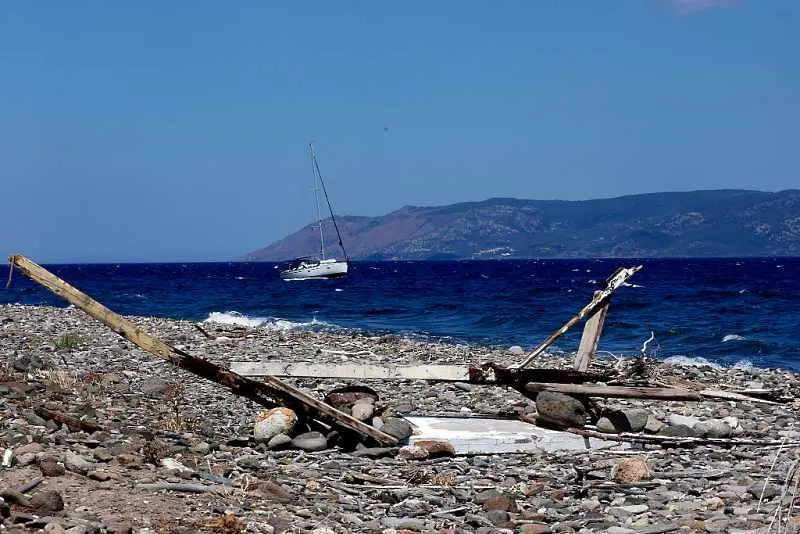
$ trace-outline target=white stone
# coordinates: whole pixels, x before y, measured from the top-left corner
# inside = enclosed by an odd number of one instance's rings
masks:
[[[175,459],[171,458],[164,458],[160,460],[161,466],[170,471],[181,472],[191,472],[193,470],[184,465],[179,461]]]
[[[292,429],[297,421],[297,416],[292,410],[283,407],[279,407],[259,413],[256,417],[256,421],[253,432],[255,440],[261,442],[267,442],[276,435],[281,434],[290,435]]]
[[[671,414],[668,418],[668,423],[673,426],[682,425],[686,426],[693,429],[695,425],[701,421],[698,418],[676,414]]]
[[[367,421],[373,415],[374,411],[374,406],[372,403],[360,402],[353,405],[351,412],[352,417],[360,421]]]

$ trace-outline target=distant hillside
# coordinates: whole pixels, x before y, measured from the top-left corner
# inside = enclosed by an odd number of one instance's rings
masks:
[[[468,259],[515,258],[768,256],[800,256],[800,190],[788,190],[775,193],[740,190],[717,190],[673,193],[655,193],[585,201],[549,201],[500,198],[435,207],[405,207],[380,217],[337,216],[349,255],[355,259],[385,260],[392,259]],[[277,261],[314,253],[318,247],[318,232],[310,225],[279,241],[239,259],[251,261]],[[336,244],[332,225],[326,224],[328,243]]]

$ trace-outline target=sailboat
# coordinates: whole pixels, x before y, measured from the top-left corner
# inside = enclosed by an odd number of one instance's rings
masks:
[[[314,184],[313,190],[314,194],[314,204],[316,216],[318,223],[320,246],[318,257],[310,256],[297,258],[280,271],[281,278],[285,280],[324,279],[343,277],[347,274],[349,258],[344,247],[342,239],[320,171],[315,152],[313,142],[309,146]],[[345,259],[340,261],[332,257],[326,257],[322,212],[320,208],[319,195],[320,189],[324,195],[338,239],[338,243],[341,248]]]

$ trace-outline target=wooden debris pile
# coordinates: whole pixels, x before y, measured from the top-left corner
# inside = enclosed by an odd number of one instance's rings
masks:
[[[407,443],[415,430],[408,418],[393,416],[378,418],[379,424],[370,424],[376,409],[377,395],[367,387],[355,386],[332,392],[323,401],[276,377],[281,376],[356,379],[445,381],[510,387],[536,402],[536,417],[522,417],[529,435],[537,434],[530,443],[551,441],[556,448],[575,449],[575,442],[544,433],[541,427],[566,431],[584,438],[662,445],[728,444],[745,442],[736,436],[738,421],[716,421],[696,428],[698,421],[677,421],[668,426],[652,420],[648,411],[639,409],[617,410],[606,408],[597,402],[598,398],[641,399],[696,402],[712,399],[773,403],[780,400],[768,391],[726,391],[707,388],[687,380],[679,384],[653,381],[648,370],[648,362],[640,358],[626,368],[588,369],[597,349],[612,294],[642,267],[619,269],[608,279],[606,288],[595,293],[591,301],[517,365],[508,367],[493,361],[471,365],[415,365],[411,366],[343,365],[291,362],[234,362],[227,368],[188,353],[151,335],[23,256],[15,255],[8,259],[14,268],[63,298],[147,352],[193,374],[221,385],[234,394],[248,399],[268,409],[257,417],[254,433],[257,441],[288,440],[297,448],[310,451],[325,448],[329,442],[326,432],[335,431],[341,435],[340,444],[350,447],[369,445],[390,448]],[[567,331],[583,319],[586,323],[572,369],[530,368],[530,364]],[[403,452],[427,457],[432,454],[456,453],[456,447],[428,438],[417,441],[416,450]],[[309,428],[320,429],[292,438],[287,436],[299,421]],[[484,447],[487,451],[504,452],[510,450],[491,443]],[[41,413],[42,417],[58,420],[59,414]],[[472,453],[481,451],[464,444],[461,449]],[[445,433],[463,432],[445,424]],[[63,420],[64,424],[80,426],[81,422]],[[428,426],[442,423],[427,421]]]

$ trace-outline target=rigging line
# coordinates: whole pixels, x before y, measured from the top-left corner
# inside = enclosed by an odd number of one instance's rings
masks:
[[[315,155],[313,141],[309,146],[312,165],[313,181],[313,190],[315,213],[319,232],[320,242],[319,256],[321,261],[325,259],[325,244],[323,223],[318,196],[317,180],[321,181],[321,176],[318,176],[318,168],[315,164]]]
[[[339,240],[339,244],[343,251],[346,261],[350,259],[343,244],[341,234],[339,230],[329,198],[327,192],[318,164],[315,154],[313,157],[313,163],[318,176],[327,203],[331,214],[331,218],[333,223]]]

